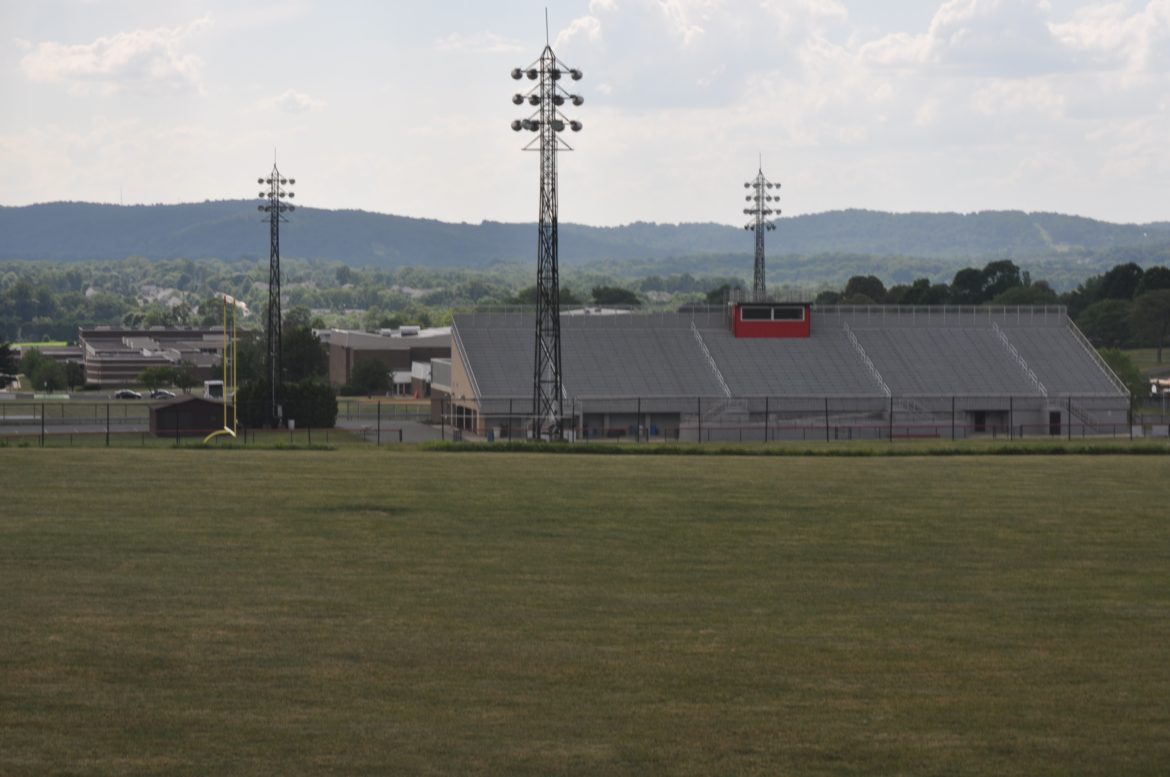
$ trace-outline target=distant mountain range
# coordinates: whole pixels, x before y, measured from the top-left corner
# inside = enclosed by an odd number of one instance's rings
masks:
[[[1170,223],[1117,224],[1059,214],[993,211],[970,214],[938,213],[895,214],[861,210],[846,210],[780,219],[777,231],[768,235],[769,256],[810,256],[825,254],[916,257],[952,262],[990,257],[1033,260],[1107,252],[1113,249],[1170,246]],[[0,259],[79,261],[141,256],[150,259],[189,258],[266,259],[269,238],[253,202],[234,200],[171,205],[127,206],[66,202],[0,208]],[[301,208],[281,227],[282,257],[338,261],[352,266],[484,268],[503,263],[532,260],[535,253],[535,225],[492,222],[452,223],[360,211]],[[637,262],[708,255],[749,255],[752,251],[751,237],[741,229],[712,223],[662,224],[638,222],[614,228],[560,224],[560,261],[567,266],[619,262]]]

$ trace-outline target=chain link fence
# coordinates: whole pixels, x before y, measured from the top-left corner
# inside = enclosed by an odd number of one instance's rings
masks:
[[[1009,439],[1112,437],[1167,437],[1166,419],[1132,416],[1127,398],[1111,395],[1046,397],[1034,395],[948,396],[874,396],[788,397],[584,397],[564,401],[564,437],[577,442],[742,442],[931,439],[958,440],[977,438]],[[532,398],[486,398],[477,403],[448,399],[442,402],[441,417],[444,439],[531,440],[540,428],[547,437],[548,421],[532,417]]]

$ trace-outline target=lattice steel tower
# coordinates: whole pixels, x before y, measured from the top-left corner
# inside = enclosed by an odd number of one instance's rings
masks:
[[[762,300],[766,298],[764,232],[775,230],[776,226],[770,217],[781,214],[779,208],[773,209],[769,203],[780,200],[779,194],[772,195],[769,190],[780,188],[780,184],[769,181],[762,172],[762,163],[756,177],[751,181],[745,183],[743,187],[753,190],[745,199],[753,205],[744,209],[744,214],[754,217],[752,221],[745,225],[745,229],[755,231],[755,252],[753,286],[752,292],[754,300]]]
[[[295,198],[295,193],[285,187],[295,185],[295,179],[287,179],[281,176],[275,163],[268,177],[258,178],[258,184],[267,185],[267,191],[260,191],[259,198],[266,203],[258,206],[258,210],[267,213],[270,231],[269,292],[267,312],[267,358],[266,369],[271,391],[270,422],[280,423],[283,375],[282,368],[282,326],[279,224],[288,221],[283,214],[295,210],[295,206],[285,200]]]
[[[576,132],[583,127],[579,121],[567,119],[560,110],[567,101],[579,107],[584,100],[579,94],[571,94],[559,84],[563,76],[578,81],[583,76],[580,70],[561,66],[550,46],[546,45],[539,59],[526,68],[514,68],[511,74],[516,81],[525,78],[537,82],[528,92],[515,94],[511,100],[517,106],[527,104],[536,110],[527,118],[511,121],[513,131],[525,130],[538,134],[523,148],[540,153],[540,195],[537,252],[537,298],[533,390],[534,438],[539,440],[547,427],[549,439],[561,439],[562,433],[564,391],[562,382],[559,308],[557,151],[573,149],[560,135],[566,128]]]

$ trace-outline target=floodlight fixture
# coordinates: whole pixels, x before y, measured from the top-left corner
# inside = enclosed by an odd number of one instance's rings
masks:
[[[773,215],[779,215],[781,211],[777,208],[770,207],[767,203],[780,200],[780,196],[767,193],[771,188],[779,189],[782,185],[768,180],[763,173],[762,165],[753,181],[745,182],[744,187],[754,191],[745,198],[748,202],[754,202],[754,207],[744,209],[744,214],[754,217],[744,228],[755,232],[755,250],[752,298],[762,302],[766,297],[764,232],[776,230],[776,224],[770,220]]]

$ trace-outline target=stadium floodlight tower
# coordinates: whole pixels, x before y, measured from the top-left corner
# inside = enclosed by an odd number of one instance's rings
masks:
[[[534,440],[540,440],[546,429],[549,439],[563,439],[563,387],[561,367],[560,312],[559,308],[557,151],[573,149],[560,135],[567,129],[577,133],[583,128],[580,121],[567,119],[560,110],[567,102],[579,107],[583,102],[582,95],[569,93],[561,84],[562,79],[580,80],[583,74],[579,69],[563,67],[550,46],[546,44],[541,56],[526,68],[514,68],[511,74],[514,80],[526,79],[536,82],[527,92],[514,94],[512,101],[516,106],[529,105],[535,109],[527,118],[511,121],[512,130],[536,133],[536,137],[524,146],[524,150],[538,151],[540,156],[540,184],[537,253],[537,301],[533,390]]]
[[[745,225],[745,229],[755,231],[755,247],[754,272],[752,293],[753,301],[766,301],[764,232],[775,230],[776,226],[770,217],[781,214],[779,208],[773,209],[771,203],[780,199],[778,191],[774,196],[770,190],[780,188],[780,184],[769,181],[762,173],[762,160],[757,176],[751,181],[745,182],[744,187],[753,191],[745,199],[752,204],[744,210],[744,214],[754,217],[752,221]]]
[[[279,424],[282,415],[280,406],[283,379],[282,364],[282,323],[279,224],[288,221],[284,214],[295,210],[295,206],[289,201],[296,196],[288,187],[296,184],[295,180],[281,176],[275,162],[269,176],[258,178],[258,184],[267,186],[267,190],[258,192],[263,204],[258,205],[258,210],[267,214],[270,230],[269,292],[267,312],[267,355],[266,370],[270,382],[271,402],[268,412],[270,421]]]

